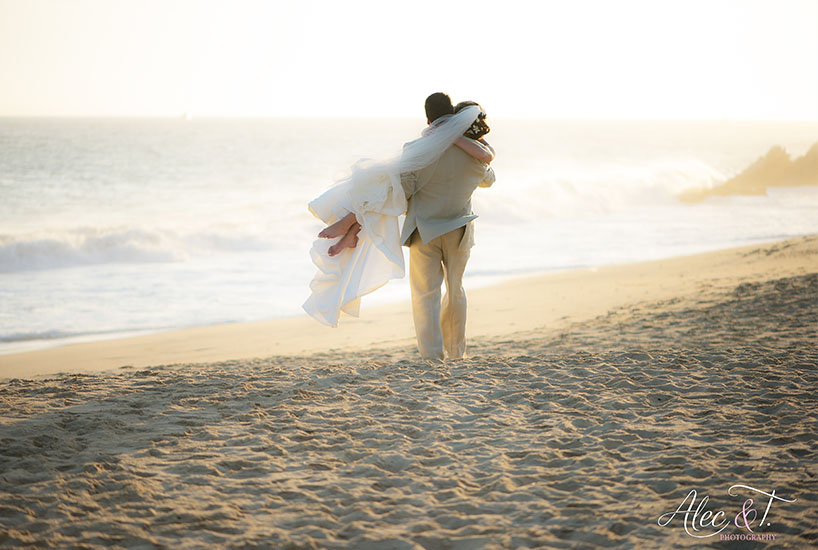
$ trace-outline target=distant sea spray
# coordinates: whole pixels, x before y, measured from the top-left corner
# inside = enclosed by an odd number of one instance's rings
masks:
[[[478,194],[475,199],[483,215],[496,214],[505,222],[513,223],[534,221],[546,217],[568,217],[592,212],[599,214],[638,207],[675,204],[679,193],[692,187],[708,187],[728,178],[725,170],[700,159],[689,157],[669,156],[640,162],[636,160],[608,161],[597,163],[592,160],[576,162],[570,166],[557,164],[524,174],[501,160],[497,162],[498,184],[491,194]]]

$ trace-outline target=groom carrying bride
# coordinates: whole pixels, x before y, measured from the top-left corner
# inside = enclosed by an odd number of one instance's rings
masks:
[[[337,327],[341,312],[358,317],[361,297],[405,274],[402,245],[410,247],[410,280],[414,318],[419,350],[423,358],[434,361],[461,358],[465,350],[466,299],[462,284],[463,273],[474,241],[471,195],[478,186],[489,187],[494,181],[494,173],[488,165],[494,157],[494,151],[482,137],[490,131],[482,108],[474,102],[463,102],[454,107],[446,94],[436,93],[428,97],[425,105],[428,125],[420,138],[404,144],[402,152],[391,158],[379,160],[364,159],[355,164],[349,176],[339,181],[308,205],[309,210],[327,225],[313,244],[310,255],[318,270],[310,284],[312,293],[303,306],[306,312],[321,323]],[[398,218],[405,212],[406,220],[401,233]],[[447,290],[441,306],[441,286],[444,282]]]
[[[444,356],[453,359],[462,358],[465,351],[465,332],[467,301],[462,279],[474,240],[474,220],[477,216],[472,212],[471,197],[477,187],[489,187],[494,181],[494,172],[488,165],[494,157],[494,151],[482,138],[489,131],[483,112],[465,135],[483,146],[485,152],[478,159],[456,145],[449,146],[436,162],[420,170],[401,175],[401,182],[408,201],[408,209],[401,236],[401,243],[410,249],[410,280],[413,316],[419,351],[423,358],[429,360],[443,360]],[[475,103],[465,102],[454,108],[448,95],[435,92],[424,102],[429,125],[444,116],[449,115]],[[441,304],[441,286],[445,282],[446,291]]]

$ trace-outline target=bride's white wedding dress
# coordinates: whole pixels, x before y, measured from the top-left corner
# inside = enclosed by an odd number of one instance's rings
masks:
[[[333,327],[337,326],[341,312],[358,317],[361,297],[379,288],[392,279],[404,277],[405,268],[398,217],[406,212],[407,202],[401,182],[401,175],[419,170],[434,163],[472,124],[480,112],[480,107],[470,106],[453,115],[447,115],[437,120],[424,131],[421,137],[406,144],[401,153],[390,159],[379,161],[362,160],[354,166],[350,175],[333,186],[309,204],[309,211],[327,225],[334,223],[350,212],[354,212],[361,227],[356,248],[347,248],[335,256],[329,257],[328,249],[340,239],[316,238],[310,251],[311,257],[318,270],[310,284],[311,294],[302,307],[305,311],[320,322]]]

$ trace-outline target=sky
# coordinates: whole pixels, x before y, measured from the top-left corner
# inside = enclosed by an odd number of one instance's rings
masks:
[[[818,120],[818,0],[599,0],[546,1],[346,0],[0,0],[0,116],[239,116],[417,116],[428,93],[444,90],[456,100],[478,100],[493,117],[567,119]]]

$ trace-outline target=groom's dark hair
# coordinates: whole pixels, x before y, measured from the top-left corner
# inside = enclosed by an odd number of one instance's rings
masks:
[[[450,97],[446,93],[438,92],[428,96],[425,102],[425,108],[427,119],[430,124],[440,117],[445,115],[454,113],[454,108]]]

